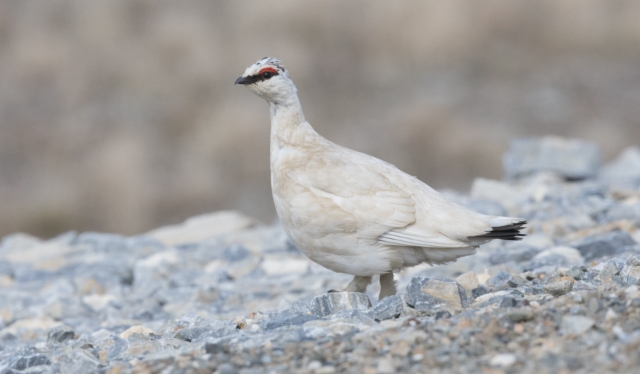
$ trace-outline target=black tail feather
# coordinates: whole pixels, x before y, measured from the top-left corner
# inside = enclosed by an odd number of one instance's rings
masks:
[[[492,228],[492,230],[482,235],[474,236],[469,237],[469,239],[489,239],[512,240],[521,240],[525,234],[520,232],[520,230],[523,230],[526,223],[526,221],[521,221],[514,224]]]

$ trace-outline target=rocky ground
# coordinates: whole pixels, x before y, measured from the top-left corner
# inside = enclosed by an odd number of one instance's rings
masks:
[[[454,201],[489,214],[505,214],[527,218],[529,235],[521,242],[494,242],[481,247],[475,255],[445,266],[411,268],[397,274],[400,295],[377,302],[375,284],[367,295],[324,292],[345,287],[351,277],[329,271],[307,260],[288,240],[279,224],[264,225],[236,212],[221,212],[194,218],[178,226],[161,228],[135,238],[101,233],[68,233],[47,241],[23,234],[8,235],[0,245],[0,373],[157,373],[252,373],[275,372],[327,373],[342,372],[383,373],[408,372],[510,372],[514,373],[637,372],[640,358],[640,149],[629,148],[610,164],[600,167],[597,146],[581,142],[547,138],[515,141],[505,159],[506,181],[476,179],[469,195],[445,191]]]

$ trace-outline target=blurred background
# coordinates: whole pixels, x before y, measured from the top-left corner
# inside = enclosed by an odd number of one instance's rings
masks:
[[[250,64],[267,55],[282,58],[297,86],[306,117],[318,132],[334,142],[382,158],[435,187],[467,191],[474,177],[502,178],[502,157],[512,137],[554,134],[596,141],[608,161],[626,146],[640,143],[640,2],[622,1],[334,1],[311,2],[303,1],[9,1],[0,1],[0,236],[18,230],[45,237],[73,229],[133,234],[218,209],[237,209],[268,223],[275,217],[269,179],[269,114],[267,104],[233,82]]]

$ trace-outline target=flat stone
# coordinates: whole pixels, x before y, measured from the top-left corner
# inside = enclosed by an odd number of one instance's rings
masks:
[[[593,327],[596,322],[591,318],[579,315],[566,315],[562,317],[561,327],[561,331],[565,334],[580,335],[584,333]]]
[[[626,232],[620,231],[615,231],[604,234],[593,235],[578,241],[572,243],[571,245],[577,249],[585,260],[589,261],[606,256],[614,256],[623,253],[628,249],[627,247],[635,246],[635,241]]]
[[[378,303],[366,312],[372,318],[377,321],[381,321],[390,319],[398,317],[402,312],[404,307],[404,303],[401,296],[397,295],[392,295],[385,298],[378,302]]]
[[[407,304],[420,311],[427,311],[439,309],[446,309],[452,312],[461,310],[469,306],[464,288],[454,281],[433,279],[425,277],[414,277],[407,288]]]
[[[465,291],[468,300],[472,300],[474,297],[472,291],[480,286],[476,273],[472,271],[463,274],[456,278],[456,282],[461,286],[462,286]]]
[[[566,280],[562,281],[547,283],[544,288],[546,292],[552,295],[557,297],[565,294],[569,292],[573,289],[573,282]]]
[[[313,314],[320,316],[327,316],[344,310],[357,309],[367,309],[371,308],[371,302],[367,295],[363,293],[349,292],[331,292],[315,297],[311,302],[310,308]]]
[[[576,139],[569,139],[553,136],[538,138],[524,138],[511,140],[509,151],[502,157],[507,179],[514,179],[539,172],[553,172],[569,179],[583,179],[595,177],[598,173],[601,161],[600,153],[596,144]]]

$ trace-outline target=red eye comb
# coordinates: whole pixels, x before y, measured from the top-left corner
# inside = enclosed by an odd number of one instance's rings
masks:
[[[278,71],[275,69],[271,67],[266,67],[262,69],[261,69],[258,74],[262,74],[266,72],[270,72],[274,74],[278,74]]]

